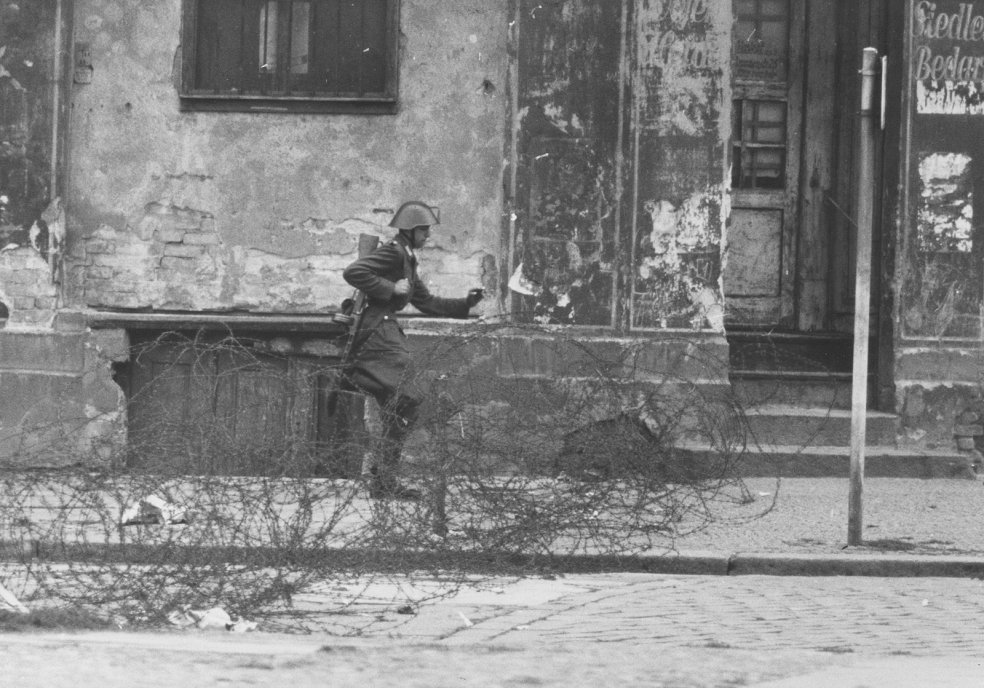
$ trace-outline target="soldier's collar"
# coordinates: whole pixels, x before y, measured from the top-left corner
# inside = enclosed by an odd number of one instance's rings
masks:
[[[415,260],[415,253],[412,246],[407,238],[401,233],[394,238],[395,242],[402,246],[410,257]]]

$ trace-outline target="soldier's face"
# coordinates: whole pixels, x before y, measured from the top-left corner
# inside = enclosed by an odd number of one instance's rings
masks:
[[[429,238],[431,229],[429,226],[421,226],[413,229],[413,248],[418,249],[423,247]]]

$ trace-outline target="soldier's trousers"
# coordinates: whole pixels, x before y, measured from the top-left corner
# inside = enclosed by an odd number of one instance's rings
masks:
[[[394,319],[385,317],[375,320],[374,325],[358,347],[346,376],[348,384],[372,396],[380,406],[383,429],[370,466],[373,487],[388,492],[396,487],[396,472],[400,459],[404,442],[411,432],[418,417],[422,396],[414,383],[413,365],[402,329]]]
[[[381,410],[382,430],[379,445],[373,455],[373,459],[369,468],[372,482],[371,489],[387,492],[395,490],[398,486],[396,477],[398,466],[406,439],[412,431],[419,414],[420,400],[397,393],[384,399],[376,398]]]

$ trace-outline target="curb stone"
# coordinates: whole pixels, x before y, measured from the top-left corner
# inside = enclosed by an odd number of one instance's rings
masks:
[[[660,553],[614,554],[579,554],[544,557],[515,552],[476,552],[462,556],[460,563],[465,570],[539,570],[558,573],[645,573],[675,575],[733,576],[740,575],[795,576],[944,577],[984,578],[984,555],[910,554],[857,552],[769,553],[692,550],[675,550]],[[154,546],[129,546],[126,556],[114,546],[76,548],[65,547],[56,552],[31,552],[26,556],[20,544],[0,541],[0,561],[14,562],[31,560],[38,556],[49,561],[109,563],[139,562],[156,563],[160,556]],[[377,550],[327,550],[314,553],[309,563],[313,565],[327,557],[344,567],[346,561],[353,566],[370,567],[384,572],[447,565],[447,553],[419,551],[414,553]],[[253,561],[262,561],[273,552],[261,547],[249,549],[226,547],[207,552],[211,556],[221,555],[241,564]]]
[[[928,556],[910,555],[843,554],[835,555],[800,554],[749,554],[734,554],[730,561],[729,575],[842,576],[903,577],[967,577],[984,579],[984,557],[976,556],[935,555]]]

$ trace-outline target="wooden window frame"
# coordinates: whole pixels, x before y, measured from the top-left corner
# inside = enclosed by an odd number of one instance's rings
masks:
[[[348,114],[395,114],[398,108],[399,34],[400,0],[386,0],[385,33],[382,39],[386,52],[384,59],[384,88],[382,92],[363,93],[353,92],[312,92],[300,93],[278,92],[244,93],[201,88],[196,83],[196,70],[200,57],[197,53],[199,45],[198,21],[202,4],[210,0],[182,0],[182,30],[180,102],[182,111],[256,112]],[[313,3],[321,0],[309,0]]]
[[[787,173],[788,145],[788,126],[789,110],[788,101],[770,98],[757,98],[743,97],[734,99],[733,108],[737,115],[735,126],[737,132],[732,139],[733,161],[732,189],[736,191],[786,191],[789,180]],[[757,151],[772,151],[779,154],[780,165],[778,169],[777,179],[782,186],[775,187],[759,184],[759,171]],[[772,103],[780,105],[784,116],[776,125],[758,118],[759,108],[766,103]],[[762,130],[770,128],[780,130],[780,140],[776,142],[764,142],[758,137]],[[752,133],[751,139],[744,136],[747,130]],[[746,157],[751,161],[747,168],[745,163]]]

